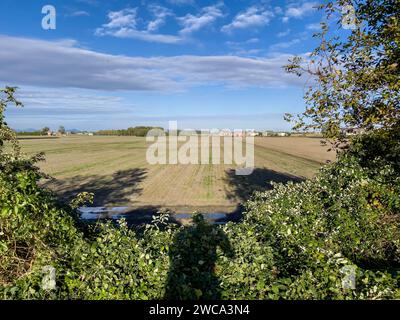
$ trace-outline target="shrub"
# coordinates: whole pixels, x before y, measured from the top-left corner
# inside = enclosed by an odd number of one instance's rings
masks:
[[[154,222],[141,229],[129,228],[124,220],[116,225],[110,222],[100,222],[89,226],[79,221],[75,208],[93,196],[88,193],[82,194],[69,205],[61,204],[51,192],[37,185],[43,175],[33,166],[34,160],[23,157],[13,134],[2,120],[3,107],[0,111],[0,253],[0,297],[7,299],[381,299],[400,298],[399,282],[400,248],[400,206],[399,147],[398,132],[378,132],[356,137],[348,150],[340,154],[337,162],[322,168],[314,179],[299,183],[275,184],[273,191],[259,192],[247,203],[243,219],[240,223],[229,223],[223,227],[208,224],[201,215],[195,214],[191,226],[178,226],[167,222],[169,216],[164,213],[154,217]],[[56,286],[50,289],[42,284],[49,266],[55,269]],[[3,141],[12,143],[14,152],[8,154],[4,153]],[[374,149],[382,152],[376,155]]]
[[[75,221],[72,210],[59,204],[49,192],[38,187],[37,182],[39,177],[34,171],[21,171],[16,173],[13,180],[0,174],[0,264],[0,286],[3,286],[13,294],[19,295],[18,288],[22,280],[29,282],[29,289],[21,295],[28,298],[43,297],[44,291],[34,295],[33,291],[39,291],[42,269],[45,265],[57,266],[62,269],[69,252],[81,235],[75,225]],[[14,282],[18,283],[18,287],[13,287]]]
[[[273,191],[257,193],[253,199],[247,203],[247,211],[244,222],[256,226],[258,233],[262,235],[262,241],[273,249],[277,270],[282,277],[292,279],[281,297],[290,298],[371,298],[375,297],[370,291],[370,286],[378,288],[375,296],[385,297],[398,295],[398,283],[396,279],[396,271],[399,267],[400,241],[400,178],[394,157],[377,157],[368,162],[355,156],[355,150],[362,148],[363,143],[376,144],[384,142],[379,136],[368,135],[356,138],[355,143],[348,152],[341,154],[337,162],[321,169],[316,178],[298,184],[276,185]],[[356,266],[358,270],[357,290],[345,294],[341,287],[340,269],[344,266]],[[369,281],[364,281],[367,274]],[[393,276],[384,270],[391,271]],[[383,282],[389,286],[384,288]]]

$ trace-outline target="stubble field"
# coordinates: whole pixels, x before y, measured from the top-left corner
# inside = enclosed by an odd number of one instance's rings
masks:
[[[270,182],[300,181],[312,177],[327,160],[333,160],[336,155],[332,152],[327,152],[327,148],[320,145],[320,139],[304,137],[260,137],[255,139],[255,171],[249,176],[235,176],[234,166],[221,164],[217,165],[208,164],[190,165],[177,164],[149,165],[146,160],[146,151],[149,144],[143,138],[133,137],[79,136],[27,139],[20,139],[24,152],[31,154],[43,151],[46,156],[46,161],[40,164],[41,169],[55,179],[44,183],[67,200],[82,191],[95,192],[95,206],[127,206],[140,210],[149,210],[154,211],[164,208],[178,212],[232,212],[256,190],[266,190],[271,187]]]

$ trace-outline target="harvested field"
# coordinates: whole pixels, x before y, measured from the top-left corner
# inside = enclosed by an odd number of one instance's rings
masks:
[[[41,168],[56,180],[44,182],[49,187],[68,200],[79,192],[86,191],[95,192],[95,205],[127,206],[141,210],[154,211],[165,207],[177,212],[234,212],[240,203],[247,199],[254,190],[268,190],[271,181],[284,182],[311,178],[326,160],[334,160],[335,154],[320,145],[319,139],[303,137],[261,137],[255,139],[255,171],[249,176],[235,176],[234,166],[222,164],[174,165],[165,164],[149,165],[146,160],[147,143],[144,138],[130,137],[83,136],[73,136],[54,139],[20,139],[24,152],[31,154],[42,151],[46,153],[46,161],[40,164]]]

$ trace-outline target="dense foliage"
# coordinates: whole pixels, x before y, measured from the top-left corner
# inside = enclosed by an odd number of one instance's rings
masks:
[[[326,20],[321,23],[322,31],[313,35],[320,40],[320,44],[307,58],[295,57],[285,69],[300,76],[308,76],[313,79],[305,95],[307,108],[296,120],[295,129],[308,129],[321,130],[327,138],[343,138],[343,128],[355,128],[365,131],[373,130],[379,127],[392,128],[400,131],[400,64],[400,6],[398,0],[338,0],[328,2],[320,7],[326,14]],[[347,31],[343,29],[343,23],[347,24],[351,29]],[[353,9],[346,13],[342,9],[347,7]]]

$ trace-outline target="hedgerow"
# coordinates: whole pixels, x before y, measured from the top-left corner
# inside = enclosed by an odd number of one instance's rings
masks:
[[[137,228],[129,227],[123,219],[117,224],[107,221],[89,225],[80,221],[76,209],[89,195],[81,195],[69,205],[61,203],[53,193],[38,185],[43,176],[34,165],[34,159],[27,159],[19,152],[17,139],[8,130],[2,116],[3,107],[0,111],[0,139],[0,297],[4,299],[393,299],[400,298],[399,282],[400,248],[400,208],[399,141],[397,131],[366,134],[354,139],[348,150],[341,153],[336,162],[323,167],[315,178],[300,183],[274,184],[274,190],[256,193],[246,204],[242,221],[221,226],[211,225],[199,214],[194,214],[192,225],[180,226],[168,221],[168,214],[163,213],[155,217],[153,223]],[[55,287],[49,289],[43,283],[50,266],[55,270]],[[15,147],[11,153],[5,153],[5,146],[11,142]],[[376,149],[388,151],[376,154]]]
[[[248,203],[245,221],[251,225],[255,225],[262,235],[260,241],[269,244],[273,249],[275,259],[280,267],[279,272],[282,278],[290,280],[287,285],[282,287],[285,292],[282,297],[287,298],[312,298],[316,299],[337,298],[384,298],[393,297],[399,294],[398,283],[398,273],[400,246],[399,192],[400,182],[398,173],[390,165],[382,166],[379,171],[362,168],[356,159],[347,155],[341,156],[337,163],[323,168],[316,178],[299,184],[275,185],[275,189],[270,192],[259,193]],[[354,267],[357,273],[356,290],[343,291],[341,281],[343,267]]]

